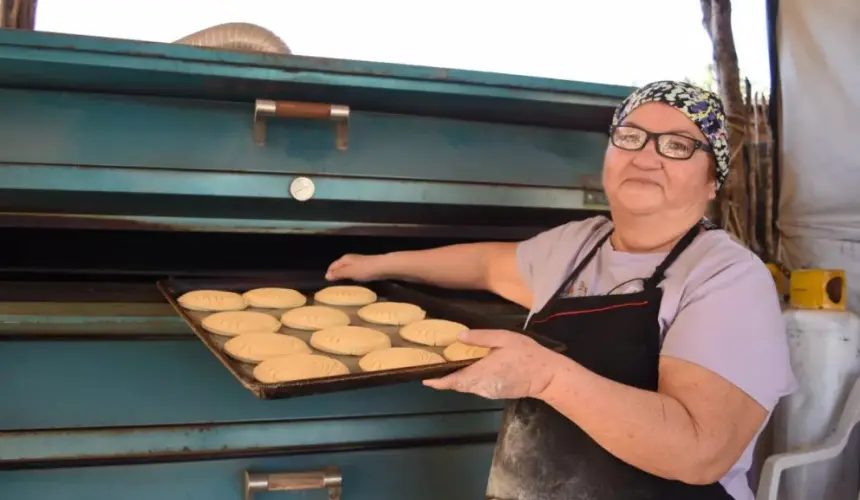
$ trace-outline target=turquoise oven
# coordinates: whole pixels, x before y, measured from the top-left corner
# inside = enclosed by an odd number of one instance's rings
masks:
[[[180,45],[136,42],[0,29],[0,226],[4,235],[0,277],[0,499],[30,500],[343,498],[353,500],[407,497],[414,500],[482,498],[502,404],[407,383],[279,400],[259,400],[237,383],[163,300],[154,283],[162,278],[249,276],[289,270],[320,271],[334,258],[345,252],[379,252],[465,241],[523,239],[547,227],[606,209],[600,189],[600,166],[612,110],[630,88],[435,68],[226,51]],[[519,328],[525,315],[520,308],[491,296],[429,289],[425,292]]]

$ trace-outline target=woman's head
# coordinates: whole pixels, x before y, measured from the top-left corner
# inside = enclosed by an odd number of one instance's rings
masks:
[[[622,211],[630,215],[646,215],[699,212],[703,215],[708,202],[713,199],[728,173],[728,150],[724,111],[721,100],[713,93],[683,82],[659,81],[642,87],[626,98],[616,110],[610,132],[610,139],[604,162],[603,185],[613,211]]]

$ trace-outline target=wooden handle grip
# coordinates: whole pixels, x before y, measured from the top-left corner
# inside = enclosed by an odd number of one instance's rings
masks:
[[[327,486],[325,483],[326,475],[324,472],[316,471],[311,472],[279,473],[269,475],[268,479],[269,487],[269,491],[293,491],[302,490],[321,489]]]
[[[253,141],[258,146],[265,145],[266,127],[266,120],[271,117],[293,119],[332,120],[335,124],[335,139],[337,149],[343,151],[347,150],[348,136],[348,125],[350,110],[349,106],[322,103],[287,101],[277,101],[265,99],[257,99],[255,103],[253,121]]]
[[[331,104],[312,103],[285,101],[275,101],[275,116],[282,118],[324,119],[326,120],[331,118],[332,108]]]

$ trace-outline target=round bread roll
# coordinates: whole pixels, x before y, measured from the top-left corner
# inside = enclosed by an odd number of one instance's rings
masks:
[[[416,305],[402,302],[377,302],[363,307],[357,311],[357,315],[363,320],[371,323],[391,325],[406,325],[424,319],[426,312]]]
[[[348,315],[340,310],[325,306],[305,306],[293,309],[284,313],[281,317],[281,322],[286,326],[290,328],[302,330],[318,330],[338,326],[345,326],[350,323],[350,319]]]
[[[459,361],[482,358],[488,355],[491,349],[485,347],[470,345],[457,341],[444,348],[443,355],[448,361]]]
[[[242,296],[237,293],[225,291],[213,290],[194,290],[186,293],[178,297],[177,301],[180,306],[188,310],[204,312],[231,311],[237,311],[245,309],[248,306]]]
[[[358,286],[339,285],[325,288],[317,292],[314,296],[314,300],[321,303],[338,306],[361,306],[373,303],[377,300],[377,294],[366,287]]]
[[[348,374],[349,370],[344,364],[335,359],[320,355],[312,354],[293,354],[266,359],[255,367],[252,374],[260,383],[275,383],[328,377]]]
[[[309,346],[302,340],[296,337],[278,333],[246,333],[229,339],[224,345],[224,351],[233,358],[246,363],[258,363],[267,359],[280,356],[294,354],[308,354],[312,352]]]
[[[225,336],[237,336],[245,333],[258,332],[275,332],[281,327],[280,322],[274,317],[266,313],[251,311],[225,311],[215,313],[205,317],[201,322],[203,328],[212,333]]]
[[[243,295],[245,302],[251,307],[274,309],[288,309],[302,306],[306,304],[307,298],[302,294],[296,290],[284,288],[266,287],[247,291]]]
[[[359,361],[359,366],[361,370],[366,372],[386,370],[417,366],[436,364],[445,362],[443,357],[435,353],[420,348],[400,347],[391,347],[393,348],[384,349],[371,352],[364,356]]]
[[[425,319],[410,323],[400,329],[399,333],[402,338],[410,342],[430,346],[448,346],[454,343],[461,332],[468,330],[465,325],[452,321],[440,319]]]
[[[373,351],[391,347],[391,340],[389,335],[379,331],[359,326],[339,326],[315,331],[309,340],[312,347],[325,352],[342,355],[363,355]]]

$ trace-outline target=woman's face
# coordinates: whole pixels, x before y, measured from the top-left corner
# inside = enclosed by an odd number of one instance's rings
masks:
[[[698,211],[704,212],[707,202],[715,198],[715,179],[711,154],[697,149],[689,159],[668,158],[659,154],[653,138],[641,150],[631,151],[616,147],[610,139],[605,157],[603,175],[603,187],[613,210],[621,210],[632,215],[649,215],[663,213]],[[627,116],[621,125],[633,127],[652,133],[672,133],[682,137],[676,140],[671,138],[664,139],[664,153],[679,156],[691,142],[683,138],[696,139],[707,145],[706,136],[680,111],[664,103],[647,103],[640,106]],[[629,128],[630,135],[623,130],[615,135],[617,139],[634,145],[636,134],[642,133]]]

